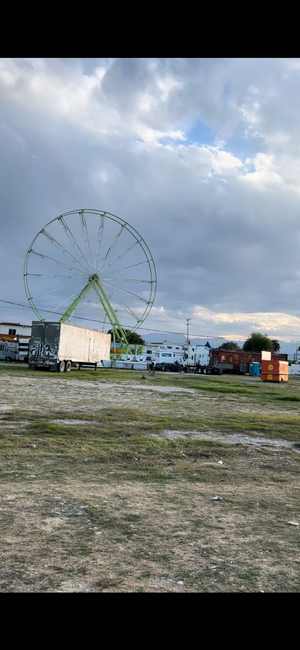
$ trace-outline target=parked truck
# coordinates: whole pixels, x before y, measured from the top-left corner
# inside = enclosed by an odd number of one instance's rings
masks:
[[[148,363],[148,368],[153,361],[155,367],[157,371],[172,372],[180,371],[181,367],[183,358],[183,352],[179,350],[174,350],[169,345],[169,349],[163,348],[154,352],[153,355],[147,356],[146,359]]]
[[[0,334],[0,360],[12,361],[16,361],[28,363],[28,355],[30,336],[12,335]]]
[[[97,368],[98,364],[102,362],[110,359],[110,353],[111,335],[103,332],[83,328],[65,323],[40,321],[32,321],[32,333],[29,348],[29,369],[35,370],[41,368],[46,368],[53,372],[70,371],[72,366],[80,367],[85,366]]]
[[[191,372],[200,374],[222,374],[223,370],[224,369],[217,364],[215,365],[212,364],[212,350],[210,347],[202,345],[194,345],[188,344],[185,348],[185,352],[183,356],[183,370],[187,372]]]
[[[14,361],[18,361],[18,347],[17,343],[5,341],[0,341],[0,361],[4,361],[9,362]]]

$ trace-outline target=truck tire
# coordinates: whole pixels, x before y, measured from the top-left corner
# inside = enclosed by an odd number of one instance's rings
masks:
[[[72,364],[70,360],[66,362],[65,365],[65,370],[66,372],[70,372]]]
[[[29,370],[35,370],[36,366],[34,363],[29,363]]]
[[[5,362],[10,362],[11,358],[10,360],[10,357],[6,357],[5,360]]]
[[[66,362],[62,361],[60,363],[59,361],[58,367],[58,371],[60,372],[64,372],[65,368],[65,363]]]

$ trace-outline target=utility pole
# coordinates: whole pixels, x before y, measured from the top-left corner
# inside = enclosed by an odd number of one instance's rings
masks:
[[[187,344],[189,344],[190,343],[189,338],[189,329],[191,321],[191,318],[187,319],[186,318],[187,334]]]

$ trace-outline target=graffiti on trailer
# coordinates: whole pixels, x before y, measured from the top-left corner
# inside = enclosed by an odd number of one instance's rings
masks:
[[[32,342],[30,348],[30,357],[56,358],[58,351],[58,340],[52,341],[45,340],[43,343],[39,337],[35,337]]]

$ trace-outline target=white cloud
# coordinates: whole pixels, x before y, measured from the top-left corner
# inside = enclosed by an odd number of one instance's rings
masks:
[[[152,89],[138,94],[131,104],[125,120],[121,106],[113,106],[103,91],[102,84],[111,62],[97,66],[90,75],[84,74],[79,63],[66,70],[62,67],[50,71],[45,61],[37,59],[25,59],[20,61],[2,60],[0,71],[0,84],[10,88],[14,100],[22,103],[32,115],[43,110],[46,114],[62,118],[80,131],[85,131],[98,138],[109,135],[138,137],[147,142],[156,142],[163,138],[169,138],[173,140],[184,140],[185,136],[181,129],[155,129],[147,125],[147,115],[159,104],[167,101],[175,88],[180,87],[180,83],[169,76],[160,77],[156,79]]]
[[[161,92],[161,101],[166,102],[169,98],[171,93],[176,89],[178,90],[178,89],[182,88],[182,83],[168,75],[165,76],[160,78],[158,78],[157,83],[158,88]]]
[[[300,338],[300,318],[288,314],[272,312],[255,312],[257,313],[239,312],[228,313],[220,312],[213,312],[206,308],[197,305],[192,313],[194,329],[199,324],[211,324],[212,330],[212,334],[215,333],[215,326],[221,326],[224,330],[224,325],[229,325],[231,333],[230,336],[236,339],[244,339],[252,332],[259,332],[267,334],[268,336],[282,340],[287,337],[280,334],[284,329],[290,337]]]
[[[258,153],[251,161],[254,167],[255,171],[244,174],[244,179],[249,182],[254,183],[258,186],[264,186],[275,183],[278,184],[283,184],[283,179],[281,175],[276,171],[274,161],[274,157],[275,156],[263,153]]]
[[[299,59],[99,59],[95,60],[1,59],[0,64],[1,118],[0,123],[0,166],[2,213],[5,217],[1,236],[9,250],[14,249],[14,265],[6,291],[22,300],[22,264],[27,244],[38,230],[51,218],[78,205],[98,206],[124,218],[141,232],[151,249],[158,268],[158,301],[148,320],[154,329],[159,318],[167,329],[178,330],[190,314],[200,326],[230,336],[241,331],[246,335],[253,327],[265,331],[288,332],[295,337],[299,331],[299,254],[300,168]],[[185,136],[200,125],[196,143]]]
[[[232,154],[232,153],[224,151],[218,151],[214,157],[213,166],[214,170],[220,175],[229,173],[235,171],[239,168],[243,167],[243,162]]]

